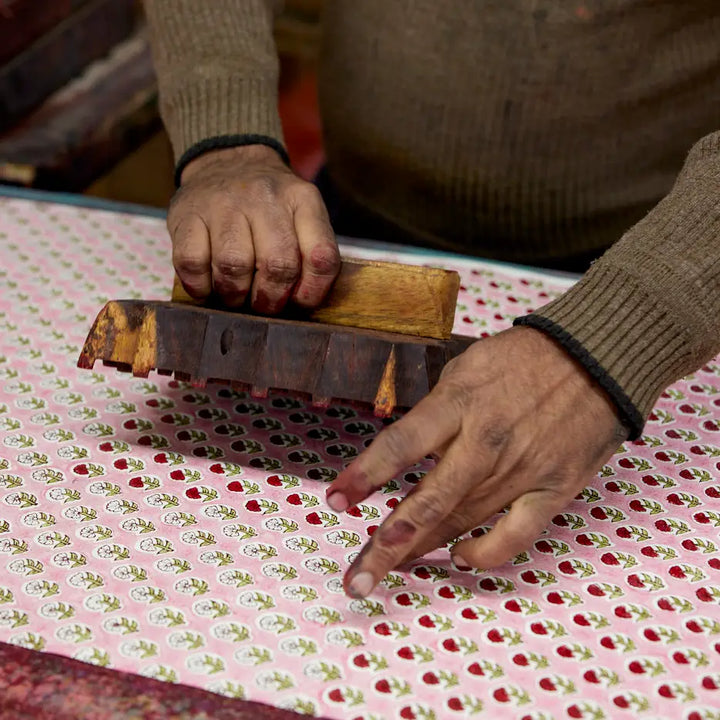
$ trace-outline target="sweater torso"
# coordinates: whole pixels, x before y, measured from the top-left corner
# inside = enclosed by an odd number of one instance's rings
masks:
[[[720,126],[720,4],[713,0],[455,0],[446,3],[435,0],[330,0],[325,10],[320,93],[328,166],[334,179],[346,193],[381,216],[432,244],[487,256],[530,262],[607,247],[669,191],[692,144]]]

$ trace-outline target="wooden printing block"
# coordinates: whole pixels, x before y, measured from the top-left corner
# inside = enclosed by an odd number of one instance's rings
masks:
[[[343,258],[338,274],[325,298],[317,308],[303,312],[297,308],[284,310],[283,316],[298,320],[306,319],[315,322],[385,331],[447,340],[451,337],[460,282],[460,278],[457,272],[440,268],[380,261]],[[189,296],[176,275],[172,293],[172,301],[197,305],[202,304]],[[203,302],[205,306],[222,308],[211,299]]]
[[[78,361],[79,368],[92,369],[96,360],[145,378],[152,369],[198,384],[215,381],[228,382],[248,388],[255,396],[264,396],[273,388],[309,395],[315,405],[327,405],[332,401],[356,401],[372,405],[377,416],[386,418],[397,408],[410,408],[429,392],[437,382],[446,363],[467,348],[476,339],[454,335],[447,340],[313,322],[263,317],[172,302],[132,300],[109,301],[98,315],[85,343]]]

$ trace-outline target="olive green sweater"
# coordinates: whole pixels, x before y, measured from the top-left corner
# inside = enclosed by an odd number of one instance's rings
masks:
[[[720,4],[715,0],[452,0],[326,0],[320,72],[320,100],[328,167],[332,180],[351,199],[423,244],[498,259],[540,265],[574,255],[606,251],[577,285],[556,300],[515,323],[535,326],[555,336],[609,392],[635,436],[664,388],[720,352],[720,132]],[[272,35],[273,17],[280,3],[269,0],[146,0],[164,120],[180,167],[207,148],[261,141],[283,151],[277,104],[278,63]]]

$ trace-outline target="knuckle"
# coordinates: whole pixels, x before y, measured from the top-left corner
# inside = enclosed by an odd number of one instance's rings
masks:
[[[445,364],[442,370],[440,375],[440,379],[447,379],[447,377],[452,376],[453,373],[458,364],[459,358],[455,357]]]
[[[427,526],[434,526],[446,515],[445,502],[444,496],[437,492],[419,491],[412,496],[408,501],[410,507],[408,508],[411,520],[416,525],[420,527]]]
[[[464,416],[467,411],[473,406],[474,395],[468,388],[467,383],[463,381],[462,377],[458,378],[454,376],[453,368],[458,360],[457,356],[447,364],[443,370],[441,377],[441,381],[434,387],[432,392],[438,403],[442,403],[456,416]],[[451,366],[447,373],[444,372],[448,367]]]
[[[300,181],[293,186],[293,198],[297,204],[322,204],[322,197],[318,189],[312,184],[304,181]]]
[[[184,276],[197,276],[206,274],[209,270],[210,266],[209,259],[200,255],[176,255],[174,258],[174,266],[179,275]]]
[[[382,448],[382,452],[390,458],[404,458],[408,453],[412,443],[409,433],[403,429],[401,425],[396,423],[385,428],[383,432],[377,437],[376,442],[381,441]]]
[[[312,250],[308,259],[309,264],[309,268],[313,274],[320,275],[334,275],[337,271],[340,265],[340,255],[338,247],[334,244],[326,244],[316,245]]]
[[[238,252],[223,252],[217,259],[215,263],[216,274],[226,278],[237,278],[249,274],[253,272],[253,265],[252,261],[248,256]]]
[[[269,282],[282,285],[291,284],[297,280],[300,274],[300,263],[298,257],[290,257],[274,256],[263,261],[261,269],[263,274]]]

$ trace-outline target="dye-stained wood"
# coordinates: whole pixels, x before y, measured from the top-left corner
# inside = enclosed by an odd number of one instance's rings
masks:
[[[228,697],[195,687],[162,681],[140,675],[102,667],[52,653],[38,651],[0,642],[0,720],[117,720],[163,718],[178,720],[196,720],[203,718],[218,720],[302,720],[308,716],[258,702]]]
[[[285,317],[301,318],[316,322],[441,339],[447,339],[451,337],[460,281],[458,273],[438,268],[368,260],[344,259],[338,276],[321,306],[311,312],[302,314],[294,310],[287,310]],[[172,301],[198,305],[202,304],[190,297],[176,275],[172,293]],[[210,300],[207,306],[217,307],[216,301]],[[248,308],[242,307],[241,312],[247,313]]]
[[[5,63],[28,47],[36,40],[51,29],[87,0],[5,0],[0,6],[0,65]]]
[[[442,340],[312,322],[254,316],[170,302],[126,300],[108,302],[96,319],[78,360],[79,368],[92,369],[96,360],[145,378],[152,369],[201,386],[207,382],[225,382],[261,398],[276,389],[309,395],[315,405],[326,406],[333,401],[352,401],[372,405],[377,416],[389,417],[395,408],[404,409],[412,407],[434,387],[445,364],[476,340],[458,335]]]
[[[157,131],[161,125],[157,112],[157,85],[148,41],[145,33],[141,30],[116,45],[108,56],[91,64],[83,74],[56,92],[8,132],[0,136],[0,181],[13,183],[41,189],[80,192],[115,165],[141,142]]]
[[[0,130],[5,130],[20,120],[46,98],[74,78],[91,62],[106,55],[112,47],[130,34],[135,24],[135,13],[134,0],[88,0],[0,68]],[[43,11],[40,6],[36,11]]]

